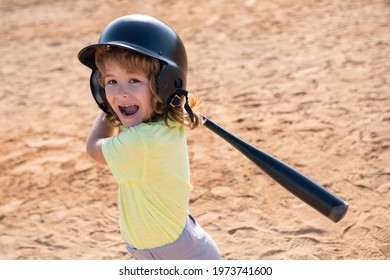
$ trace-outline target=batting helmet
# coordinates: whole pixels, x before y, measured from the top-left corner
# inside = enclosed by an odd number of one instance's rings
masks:
[[[157,92],[163,103],[172,103],[172,99],[179,93],[186,93],[187,59],[186,51],[181,39],[174,30],[164,23],[152,17],[144,15],[128,15],[116,19],[107,25],[103,31],[97,44],[90,45],[82,49],[78,55],[79,60],[85,65],[92,69],[90,84],[92,94],[99,107],[107,113],[112,114],[113,112],[106,99],[105,92],[98,82],[99,74],[95,61],[95,53],[98,47],[103,46],[114,46],[123,48],[143,54],[157,59],[163,62],[157,77]]]

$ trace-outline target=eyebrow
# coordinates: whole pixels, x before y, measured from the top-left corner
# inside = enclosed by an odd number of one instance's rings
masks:
[[[110,77],[115,75],[109,73],[107,74],[106,74],[102,77],[105,78]]]

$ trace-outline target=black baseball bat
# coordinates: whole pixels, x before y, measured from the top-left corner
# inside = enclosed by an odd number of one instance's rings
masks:
[[[237,137],[216,124],[203,115],[204,121],[203,125],[218,135],[229,143],[243,154],[267,174],[282,186],[294,195],[306,203],[331,220],[336,223],[344,217],[348,209],[348,204],[344,201],[328,190],[293,168],[280,160],[266,153]]]

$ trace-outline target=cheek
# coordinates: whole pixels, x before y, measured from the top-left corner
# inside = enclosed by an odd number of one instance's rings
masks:
[[[111,95],[107,94],[106,95],[106,99],[108,104],[117,115],[120,113],[119,109],[115,104],[114,98]]]
[[[143,101],[142,99],[143,106],[145,109],[145,113],[149,118],[154,112],[152,104],[152,97],[150,93],[148,96],[144,96]]]
[[[149,105],[149,109],[152,110],[153,98],[151,93],[149,93],[147,97],[145,99],[145,103]]]
[[[112,92],[112,91],[105,89],[105,93],[107,101],[111,104],[112,104],[114,95]]]

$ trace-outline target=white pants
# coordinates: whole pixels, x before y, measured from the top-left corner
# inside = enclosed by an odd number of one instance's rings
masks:
[[[191,215],[188,215],[185,227],[183,231],[177,240],[169,244],[150,249],[138,250],[127,244],[127,248],[136,260],[221,260],[220,254],[216,245],[212,238],[205,232]]]

